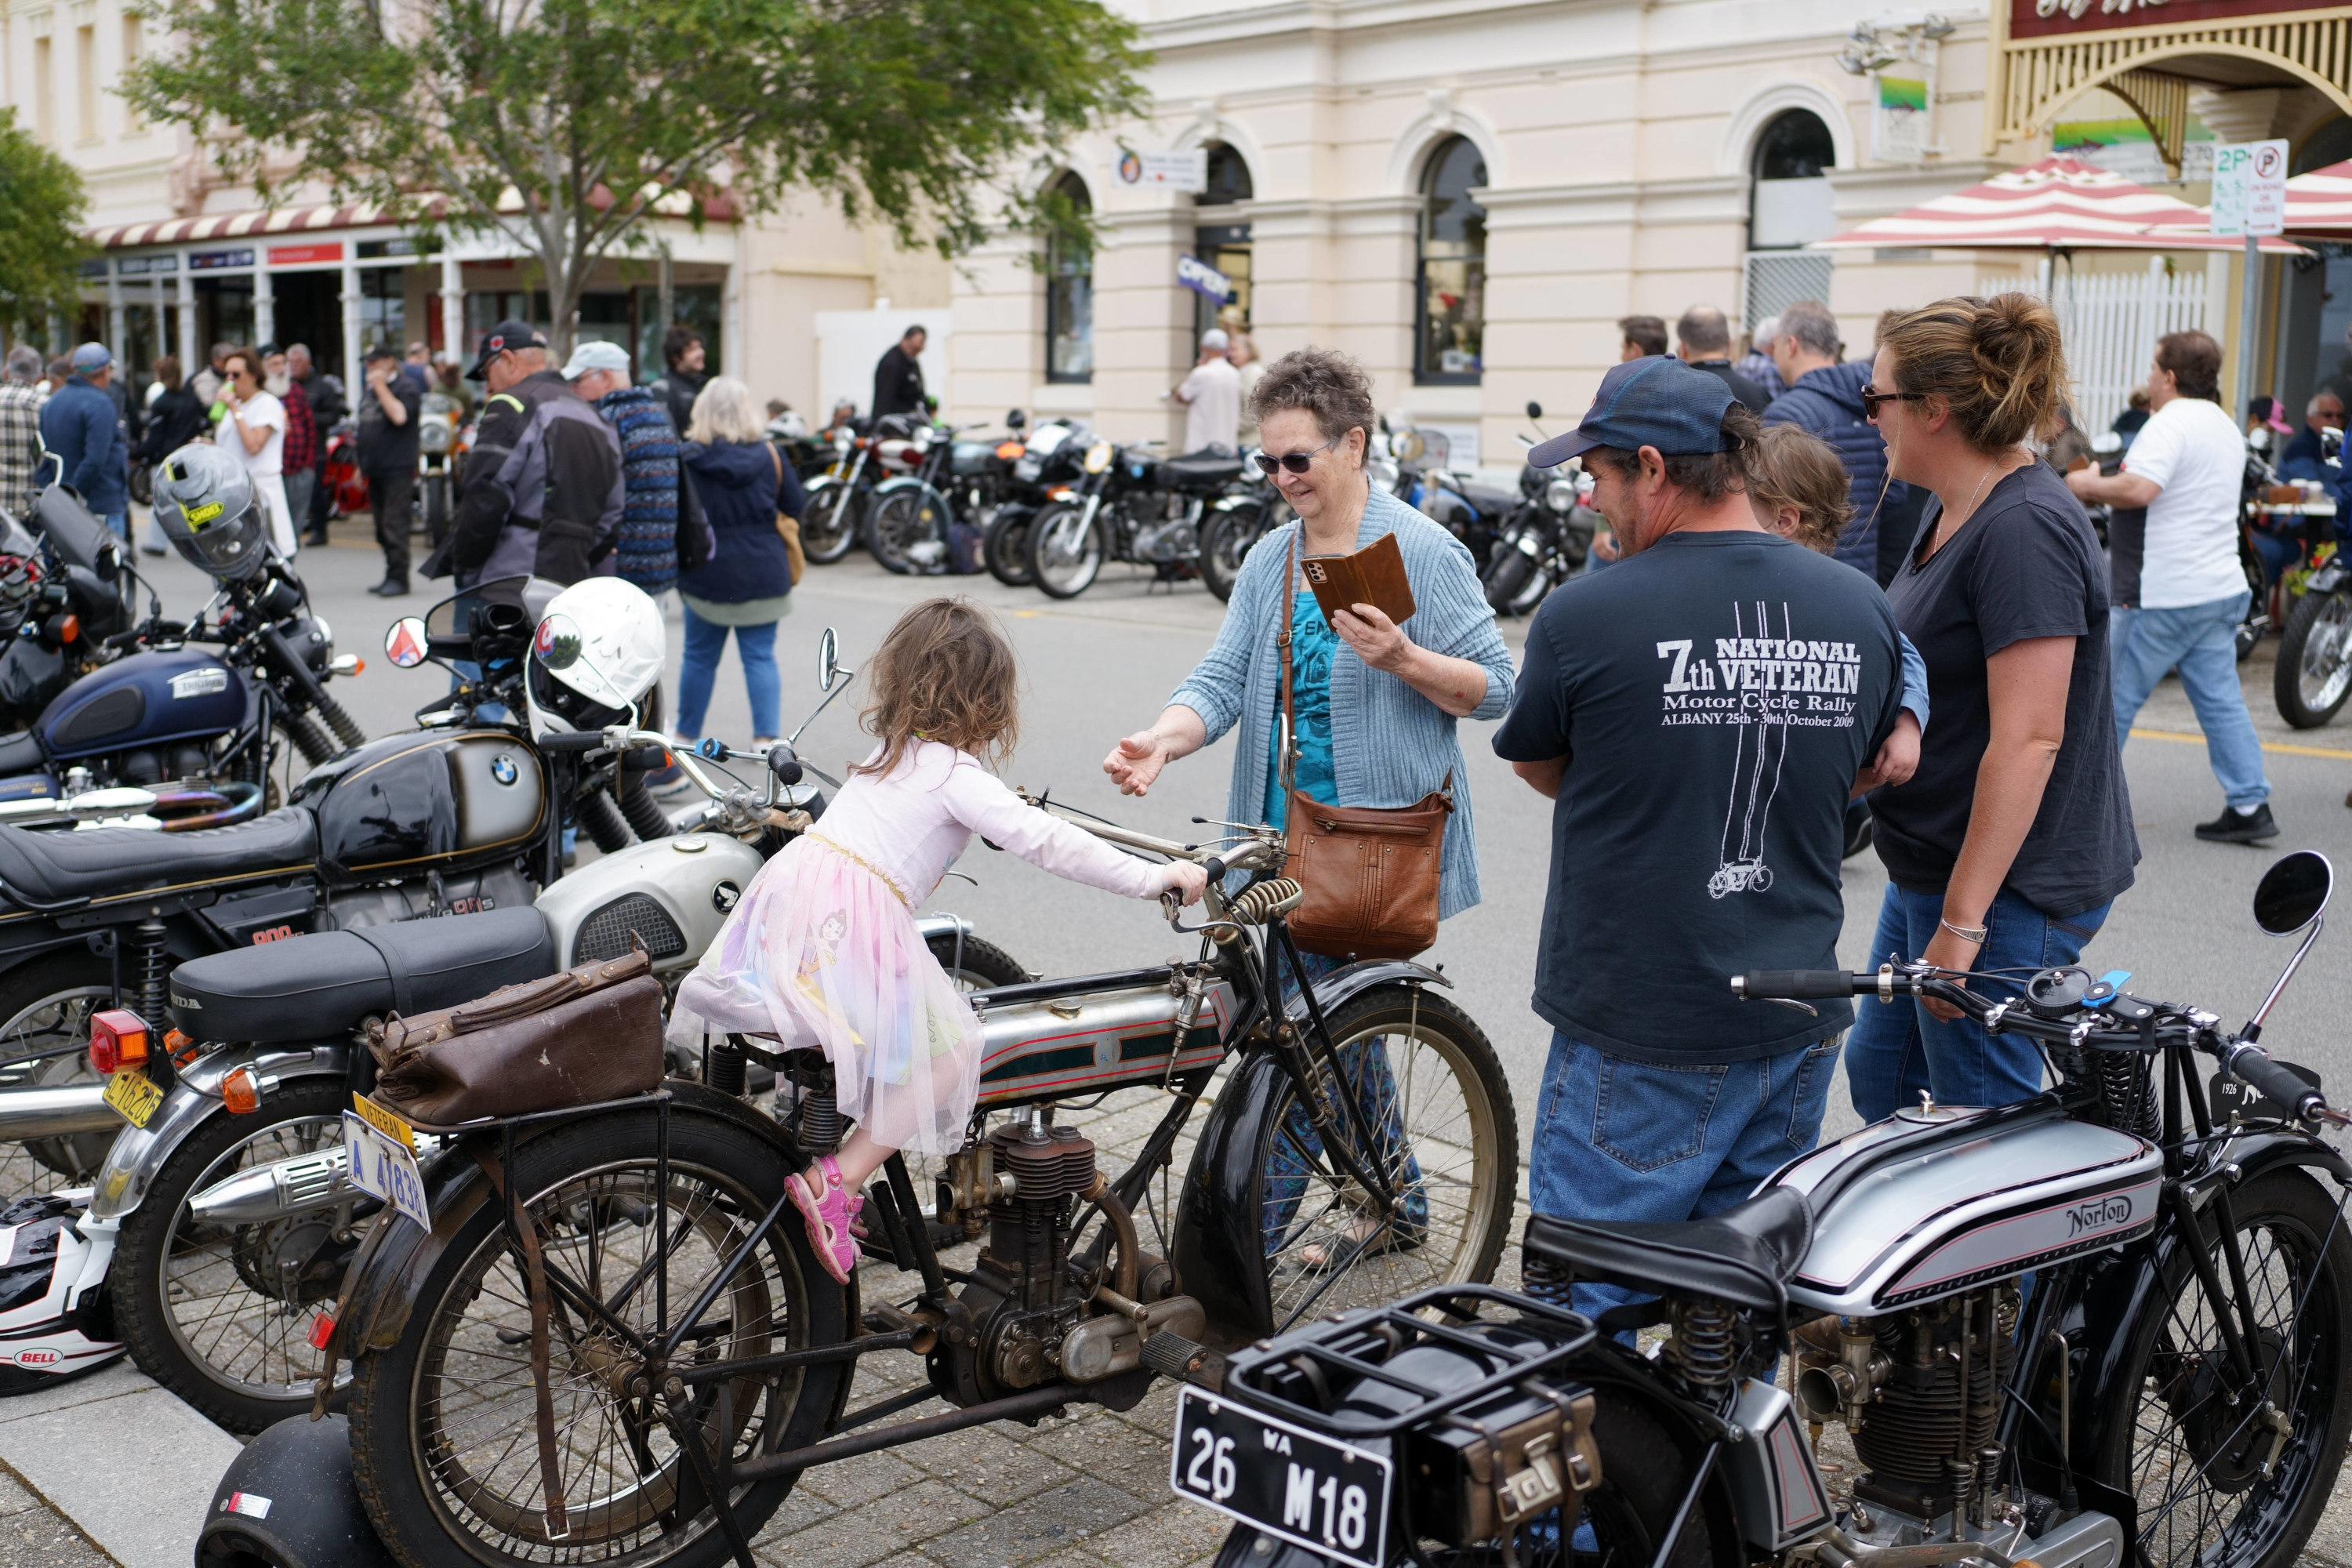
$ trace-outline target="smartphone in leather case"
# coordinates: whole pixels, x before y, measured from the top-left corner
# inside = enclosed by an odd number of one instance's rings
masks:
[[[1331,624],[1339,612],[1357,604],[1369,604],[1379,609],[1399,626],[1413,614],[1416,606],[1395,534],[1390,532],[1354,553],[1305,556],[1300,563],[1301,574],[1315,596],[1328,624]]]

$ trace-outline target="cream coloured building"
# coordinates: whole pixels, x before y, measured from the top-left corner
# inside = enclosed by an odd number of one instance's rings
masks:
[[[2194,153],[2199,137],[2289,136],[2301,166],[2352,156],[2347,8],[2314,12],[2253,0],[2013,0],[2009,11],[1891,14],[1863,0],[1129,0],[1152,48],[1153,117],[1087,142],[1050,177],[1091,205],[1102,232],[1091,257],[1007,235],[958,278],[953,405],[968,419],[1014,405],[1083,415],[1123,438],[1180,439],[1179,411],[1164,399],[1214,309],[1178,282],[1178,260],[1191,255],[1222,270],[1264,356],[1311,342],[1343,346],[1376,372],[1382,407],[1474,440],[1486,465],[1516,466],[1528,400],[1545,404],[1547,429],[1574,421],[1619,350],[1618,317],[1714,303],[1748,324],[1794,298],[1826,296],[1859,354],[1881,310],[2008,281],[2035,282],[2042,258],[2015,252],[1816,252],[1801,245],[2048,153],[2056,123],[2120,121],[2154,177],[2188,200],[2204,200]],[[2352,275],[2328,258],[2265,268],[2258,384],[2294,395],[2333,368],[2352,300]],[[2157,259],[2226,342],[2237,336],[2236,260],[2190,253]],[[1207,149],[1207,190],[1198,196],[1121,177],[1128,154]],[[1927,78],[1927,113],[1878,106],[1880,77],[1845,69],[1841,52],[1895,80]],[[2057,262],[2065,274],[2147,276],[2148,255],[2086,252]]]

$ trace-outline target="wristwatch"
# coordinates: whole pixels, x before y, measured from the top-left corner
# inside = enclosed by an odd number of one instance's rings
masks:
[[[1938,923],[1941,928],[1964,941],[1979,947],[1985,944],[1989,937],[1989,927],[1984,925],[1968,926],[1958,925],[1939,918]]]

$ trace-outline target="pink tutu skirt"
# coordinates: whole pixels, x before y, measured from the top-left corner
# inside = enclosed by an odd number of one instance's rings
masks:
[[[835,1067],[838,1107],[884,1146],[941,1155],[960,1149],[976,1100],[982,1035],[971,1008],[929,951],[908,906],[891,882],[828,842],[806,836],[788,845],[762,868],[711,947],[680,987],[675,1011],[700,1017],[714,1031],[773,1034],[790,1047],[821,1049]]]

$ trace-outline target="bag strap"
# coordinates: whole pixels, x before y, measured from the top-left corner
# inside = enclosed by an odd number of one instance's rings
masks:
[[[529,1289],[530,1361],[535,1393],[535,1424],[543,1499],[541,1512],[548,1541],[561,1541],[571,1533],[557,1454],[551,1382],[550,1306],[542,1247],[536,1221],[508,1185],[499,1160],[478,1148],[470,1152],[511,1214],[514,1231],[520,1242]]]
[[[410,973],[403,956],[389,943],[368,927],[351,929],[351,933],[371,946],[378,954],[386,967],[393,986],[394,1013],[404,1018],[414,1012]]]
[[[1295,726],[1292,648],[1295,611],[1294,595],[1297,560],[1297,533],[1295,530],[1287,550],[1284,581],[1279,597],[1276,641],[1279,652],[1281,678],[1282,742],[1276,763],[1279,784],[1286,796],[1294,788],[1297,741]]]
[[[781,486],[783,474],[780,451],[772,440],[765,443],[769,448],[775,475],[779,496],[781,495]]]

